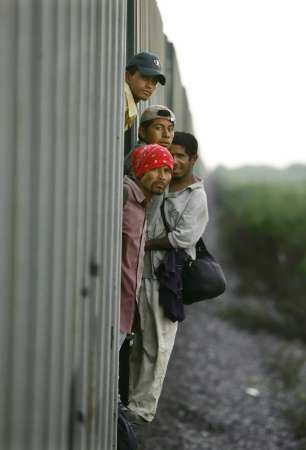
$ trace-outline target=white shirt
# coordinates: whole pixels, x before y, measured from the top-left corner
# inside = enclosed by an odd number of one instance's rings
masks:
[[[165,192],[164,197],[165,199],[164,207],[166,219],[172,231],[168,233],[168,239],[173,248],[183,248],[194,260],[196,256],[195,245],[204,232],[208,221],[208,214],[207,199],[204,187],[203,181],[198,178],[196,182],[181,191],[173,192]],[[163,199],[163,196],[157,196],[150,207],[147,212],[147,219],[148,223],[147,230],[147,239],[155,239],[167,236],[160,211],[160,206]],[[145,261],[144,278],[155,278],[155,271],[163,258],[165,252],[161,250],[146,252]]]

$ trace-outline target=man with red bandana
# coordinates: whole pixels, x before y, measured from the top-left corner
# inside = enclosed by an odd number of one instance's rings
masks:
[[[162,307],[157,272],[165,255],[165,251],[173,249],[184,250],[191,258],[195,260],[195,245],[204,232],[208,219],[207,201],[203,183],[193,172],[194,165],[198,157],[197,152],[198,144],[194,136],[188,133],[176,132],[169,149],[174,159],[173,175],[170,184],[163,197],[164,212],[171,231],[167,233],[165,227],[160,208],[162,198],[157,198],[151,204],[147,214],[148,223],[147,227],[143,276],[139,293],[138,312],[134,338],[130,361],[129,401],[127,406],[129,419],[141,435],[142,425],[146,422],[151,422],[154,418],[169,360],[172,352],[178,325],[176,319],[169,318]]]
[[[171,179],[173,167],[173,158],[167,149],[157,144],[152,144],[139,147],[132,153],[132,166],[134,173],[134,177],[124,176],[124,187],[125,199],[123,209],[122,232],[122,265],[121,288],[120,321],[119,350],[121,347],[127,334],[131,332],[135,317],[136,306],[138,301],[139,289],[141,283],[144,261],[144,251],[146,236],[146,209],[153,196],[157,197],[164,192]],[[127,425],[123,406],[119,400],[118,407],[118,430],[122,428],[119,424],[123,421],[125,424],[123,428],[125,430]],[[133,429],[129,430],[129,438],[133,444],[136,439]],[[126,441],[126,430],[121,437],[118,433],[118,443]]]
[[[122,266],[121,289],[120,330],[120,347],[126,335],[131,332],[134,319],[135,311],[143,269],[144,250],[146,235],[146,208],[153,196],[157,196],[163,193],[171,179],[173,167],[173,158],[167,149],[157,144],[152,144],[139,147],[134,150],[132,154],[132,165],[135,176],[134,180],[126,175],[124,178],[124,186],[127,197],[123,209],[122,238]]]

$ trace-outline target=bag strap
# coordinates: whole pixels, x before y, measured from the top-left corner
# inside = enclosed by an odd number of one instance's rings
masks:
[[[165,199],[164,197],[162,203],[160,207],[161,215],[163,222],[164,225],[167,233],[170,233],[172,231],[170,226],[166,219],[165,214],[164,203],[165,205]]]

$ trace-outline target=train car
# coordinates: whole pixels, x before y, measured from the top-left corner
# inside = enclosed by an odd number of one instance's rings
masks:
[[[166,70],[168,81],[151,102],[164,103],[175,110],[179,126],[187,123],[192,130],[192,122],[185,90],[181,83],[173,47],[164,36],[159,12],[155,0],[3,0],[0,5],[0,54],[1,58],[0,97],[0,202],[1,206],[0,225],[1,340],[0,448],[4,450],[52,450],[93,449],[110,450],[116,448],[116,427],[118,360],[118,328],[120,280],[122,182],[124,149],[123,134],[123,82],[126,57],[136,52],[146,50],[158,53]]]

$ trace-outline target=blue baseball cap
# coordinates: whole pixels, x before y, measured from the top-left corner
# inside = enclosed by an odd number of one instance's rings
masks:
[[[165,85],[166,81],[165,75],[163,74],[159,57],[155,54],[148,52],[141,52],[131,57],[128,62],[126,66],[126,70],[134,66],[136,66],[139,71],[142,75],[149,76],[157,78],[158,82],[163,85]]]

